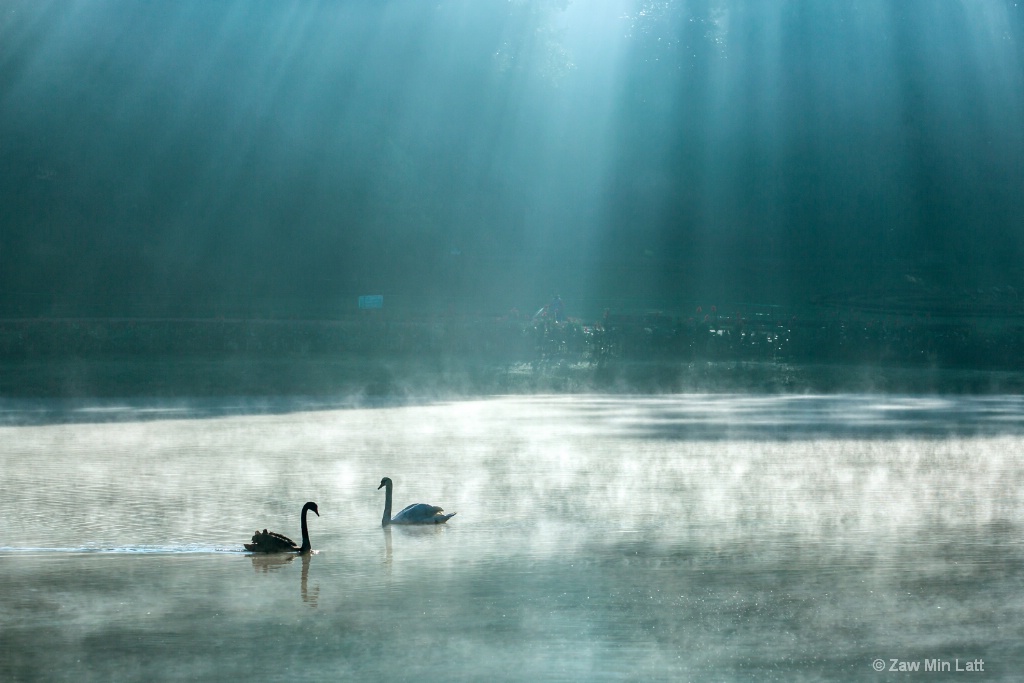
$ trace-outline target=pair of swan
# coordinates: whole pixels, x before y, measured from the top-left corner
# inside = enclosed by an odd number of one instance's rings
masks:
[[[444,524],[457,513],[443,514],[443,508],[423,503],[409,505],[391,518],[393,486],[391,478],[383,477],[378,488],[385,488],[385,506],[381,525],[385,527],[391,524],[411,525],[416,524]],[[255,532],[250,543],[243,544],[247,551],[262,553],[309,553],[312,549],[308,533],[307,514],[311,509],[319,517],[318,507],[315,502],[307,502],[303,507],[301,513],[301,531],[302,545],[297,545],[289,538],[280,534],[265,530]]]

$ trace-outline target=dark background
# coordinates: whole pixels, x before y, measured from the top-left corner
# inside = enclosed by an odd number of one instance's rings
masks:
[[[355,308],[359,294],[383,294],[389,310],[501,315],[513,307],[531,311],[560,292],[571,315],[597,315],[601,309],[692,311],[695,304],[800,306],[811,301],[912,301],[920,312],[987,297],[1015,305],[1024,286],[1024,4],[1010,0],[737,1],[377,0],[372,1],[0,0],[0,314],[8,316],[335,316]]]

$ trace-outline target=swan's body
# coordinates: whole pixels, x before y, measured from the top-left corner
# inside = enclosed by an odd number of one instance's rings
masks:
[[[381,480],[379,488],[385,488],[386,494],[382,525],[386,527],[390,524],[440,524],[445,523],[457,513],[443,514],[443,508],[423,503],[412,504],[406,507],[393,517],[391,515],[392,505],[393,483],[390,478],[386,477]]]
[[[301,546],[297,545],[289,538],[280,534],[266,530],[254,532],[251,542],[244,544],[245,549],[250,552],[267,553],[307,553],[311,551],[311,546],[308,533],[307,520],[307,512],[311,510],[319,516],[317,504],[313,502],[308,502],[302,507],[301,518],[301,526],[302,542]]]

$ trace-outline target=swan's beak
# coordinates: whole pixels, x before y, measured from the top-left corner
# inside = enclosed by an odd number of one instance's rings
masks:
[[[385,484],[382,482],[378,487],[378,491],[381,488],[383,488]]]
[[[319,516],[318,510],[317,509],[313,509],[314,513],[318,516]]]

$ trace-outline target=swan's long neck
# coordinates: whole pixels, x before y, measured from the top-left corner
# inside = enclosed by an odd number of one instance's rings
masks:
[[[393,484],[390,482],[386,482],[385,505],[382,521],[382,526],[388,526],[391,522],[392,500],[392,492]]]
[[[302,543],[299,552],[304,553],[311,550],[311,544],[308,533],[307,516],[309,508],[304,507],[301,514],[301,531]]]

